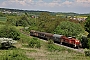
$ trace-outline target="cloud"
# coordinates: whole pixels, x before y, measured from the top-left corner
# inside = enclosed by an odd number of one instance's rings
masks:
[[[90,0],[75,0],[74,3],[75,3],[74,6],[86,7],[90,7]],[[75,4],[76,4],[76,5],[75,6]]]
[[[67,1],[66,1],[62,3],[62,6],[67,6],[68,7],[72,6],[73,2]]]
[[[76,0],[76,2],[81,3],[90,2],[90,0]]]
[[[33,1],[31,0],[7,0],[3,2],[2,5],[4,6],[17,5],[21,5],[26,6],[28,4],[26,3],[31,3]]]
[[[61,1],[63,0],[54,0],[48,3],[48,2],[41,0],[36,0],[38,1],[32,0],[8,0],[4,1],[2,4],[1,2],[1,6],[9,6],[13,5],[24,6],[28,6],[32,7],[30,6],[37,7],[35,6],[42,7],[52,7],[50,8],[54,7],[58,7],[56,6],[61,7],[63,7],[64,6],[68,7],[77,6],[75,7],[80,6],[84,7],[83,6],[85,7],[89,7],[90,5],[90,0],[76,0],[72,2],[71,1],[67,1],[67,0],[63,2]]]
[[[57,11],[61,11],[59,10],[64,11],[68,11],[66,10],[71,11],[76,11],[74,10],[79,11],[84,9],[86,11],[85,9],[89,9],[90,7],[90,0],[72,0],[74,1],[66,0],[65,1],[59,0],[53,0],[50,2],[51,1],[47,2],[47,0],[46,1],[44,0],[6,0],[2,2],[0,2],[0,7],[5,7],[14,8],[25,9],[29,9],[42,10],[46,10],[55,11],[53,10]],[[83,9],[80,9],[81,8]]]
[[[49,3],[46,4],[50,7],[55,7],[60,6],[59,2],[61,1],[59,0],[54,1],[56,0],[53,1]]]

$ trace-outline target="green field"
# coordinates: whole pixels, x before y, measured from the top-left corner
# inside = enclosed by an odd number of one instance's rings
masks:
[[[7,18],[5,17],[0,17],[0,22],[6,22],[7,20]]]

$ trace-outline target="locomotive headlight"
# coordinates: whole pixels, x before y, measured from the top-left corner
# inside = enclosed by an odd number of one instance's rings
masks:
[[[80,41],[75,41],[78,42]]]

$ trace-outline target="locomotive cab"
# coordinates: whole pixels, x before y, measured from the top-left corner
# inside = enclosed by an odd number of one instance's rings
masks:
[[[80,41],[79,40],[75,40],[75,47],[80,47]]]
[[[73,45],[75,47],[80,47],[80,41],[75,38],[69,37],[68,36],[69,42],[69,44]]]

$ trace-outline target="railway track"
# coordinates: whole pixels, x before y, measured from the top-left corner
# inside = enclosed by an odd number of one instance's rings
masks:
[[[82,53],[84,53],[85,50],[82,48],[78,48],[80,49],[73,48],[63,45],[55,43],[53,43],[59,46],[66,47],[64,48],[70,49],[77,52]],[[33,37],[29,35],[31,34],[25,32],[21,29],[20,28],[20,32],[28,36]],[[47,42],[46,40],[38,38],[40,39],[38,40],[41,40]]]
[[[55,44],[66,48],[69,49],[73,50],[77,52],[84,53],[84,49],[82,48],[78,48],[80,49],[73,48],[63,45],[62,45],[55,43]]]

